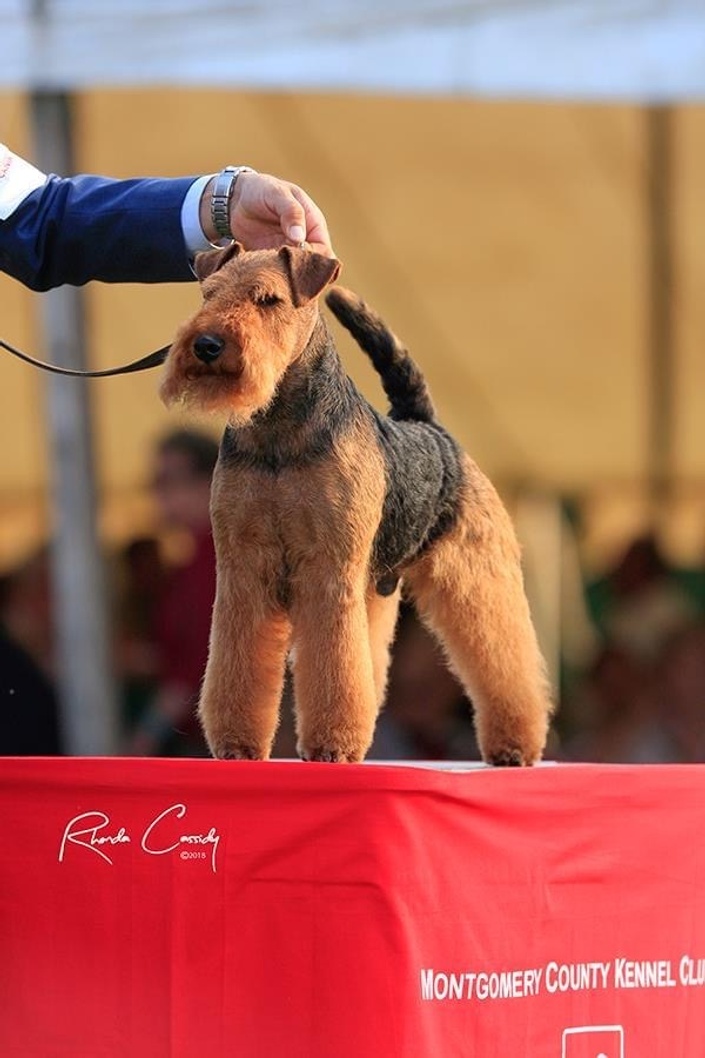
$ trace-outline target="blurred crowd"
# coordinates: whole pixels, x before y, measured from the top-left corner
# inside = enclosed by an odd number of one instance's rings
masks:
[[[180,429],[162,438],[151,455],[149,489],[155,505],[155,534],[132,539],[120,552],[106,559],[109,594],[112,603],[113,661],[121,711],[121,753],[132,755],[205,755],[207,751],[194,711],[206,661],[211,612],[215,593],[215,558],[209,516],[210,485],[219,445],[208,434]],[[55,683],[55,638],[52,614],[50,554],[47,547],[4,576],[0,586],[0,699],[4,705],[0,733],[1,754],[40,754],[64,752]]]
[[[705,568],[675,569],[666,560],[655,537],[648,534],[631,541],[613,567],[587,587],[587,602],[597,633],[597,648],[584,671],[564,672],[561,711],[557,718],[561,754],[569,759],[615,762],[705,762]]]
[[[611,569],[583,588],[595,634],[594,648],[580,666],[564,663],[558,690],[559,708],[547,753],[548,758],[602,762],[705,762],[705,569],[674,569],[664,557],[654,536],[646,535],[630,543]],[[163,437],[152,454],[149,485],[159,519],[154,535],[137,537],[108,559],[113,635],[114,667],[121,705],[121,752],[129,755],[202,756],[208,753],[194,712],[206,659],[210,616],[215,589],[215,559],[209,521],[209,484],[217,456],[217,443],[205,434],[183,429]],[[0,579],[0,754],[61,754],[64,750],[56,691],[49,548],[40,551]],[[407,605],[401,606],[386,705],[380,717],[370,757],[378,759],[473,760],[478,758],[469,702],[445,665],[438,647]],[[274,756],[296,756],[291,689],[287,682]],[[164,536],[171,542],[165,555]]]

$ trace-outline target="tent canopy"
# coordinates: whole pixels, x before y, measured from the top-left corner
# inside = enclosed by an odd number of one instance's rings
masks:
[[[287,0],[226,4],[210,0],[100,0],[0,0],[0,85],[72,88],[100,85],[198,85],[317,91],[339,90],[557,98],[671,100],[705,98],[705,8],[699,0],[479,0],[361,0],[314,0],[294,5]]]
[[[705,480],[705,434],[702,423],[705,250],[705,111],[691,102],[705,97],[705,7],[697,0],[465,0],[390,0],[383,8],[370,2],[220,4],[206,0],[102,0],[0,0],[0,138],[31,155],[24,92],[35,86],[75,92],[77,168],[119,176],[216,171],[225,162],[244,162],[294,179],[312,192],[328,215],[345,282],[367,296],[406,340],[428,374],[442,417],[496,480],[561,490],[642,489],[649,473],[649,398],[648,161],[645,101],[673,102],[672,232],[674,237],[672,478],[690,488]],[[145,477],[149,440],[170,422],[158,404],[154,377],[92,384],[101,484],[110,524],[119,532],[137,523],[129,501]],[[11,453],[0,474],[5,534],[16,541],[30,526],[45,526],[41,380],[20,364],[3,366],[0,442]],[[96,366],[127,360],[163,342],[195,301],[193,289],[90,288],[87,299],[90,354]],[[4,337],[37,351],[36,299],[0,276]],[[380,387],[358,351],[341,339],[349,370],[374,400]]]

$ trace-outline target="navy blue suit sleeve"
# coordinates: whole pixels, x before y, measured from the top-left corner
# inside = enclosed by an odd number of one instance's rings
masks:
[[[195,178],[114,180],[96,176],[82,176],[64,179],[52,176],[45,185],[32,193],[6,221],[0,221],[0,268],[32,289],[41,291],[64,284],[80,285],[92,280],[108,282],[167,282],[188,281],[194,278],[187,257],[181,223],[181,207],[187,191]]]

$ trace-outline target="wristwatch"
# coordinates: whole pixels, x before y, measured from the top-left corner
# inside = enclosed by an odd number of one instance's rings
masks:
[[[220,239],[232,239],[229,214],[230,204],[237,180],[242,172],[256,172],[253,168],[246,166],[226,166],[216,176],[210,204],[211,220],[215,231]]]

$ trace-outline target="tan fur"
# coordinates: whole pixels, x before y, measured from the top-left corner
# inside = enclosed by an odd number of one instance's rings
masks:
[[[444,646],[447,658],[474,704],[477,737],[483,758],[494,763],[533,764],[539,759],[545,745],[551,708],[544,663],[538,646],[523,585],[518,544],[509,517],[491,483],[466,456],[467,479],[462,512],[455,526],[405,573],[405,582],[421,616]]]
[[[287,655],[292,662],[300,755],[312,760],[361,761],[371,743],[377,715],[383,701],[400,592],[384,598],[371,580],[371,554],[385,499],[385,465],[371,421],[360,413],[333,443],[325,458],[296,464],[310,439],[305,421],[300,427],[301,443],[289,445],[290,463],[274,473],[260,464],[220,459],[212,486],[212,517],[219,572],[209,656],[199,710],[210,748],[216,757],[268,758],[275,733]],[[523,588],[518,547],[510,521],[492,485],[467,458],[460,514],[452,528],[403,571],[404,583],[424,619],[442,641],[450,664],[473,699],[479,743],[484,759],[497,764],[532,764],[544,748],[551,706],[544,671]],[[205,298],[201,309],[177,332],[162,386],[163,399],[225,410],[238,433],[240,453],[256,452],[262,413],[280,393],[284,373],[291,385],[304,378],[317,316],[316,294],[337,274],[337,263],[297,250],[243,254],[232,248],[220,256],[206,255],[197,264]],[[193,356],[194,339],[205,333],[222,336],[226,347],[216,363],[206,366]]]

